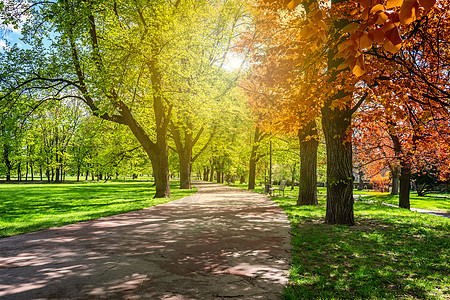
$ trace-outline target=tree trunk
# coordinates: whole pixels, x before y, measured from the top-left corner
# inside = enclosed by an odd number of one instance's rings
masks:
[[[391,195],[399,195],[399,182],[400,170],[398,166],[397,165],[392,168],[391,169],[392,182]]]
[[[300,158],[301,162],[300,169],[299,194],[297,202],[297,205],[318,205],[317,194],[317,152],[319,143],[317,139],[317,135],[316,122],[314,121],[306,125],[303,130],[299,130],[298,135],[300,143]]]
[[[209,179],[209,168],[204,167],[203,172],[203,179],[204,181],[208,181]]]
[[[221,183],[221,174],[218,168],[216,171],[216,181],[217,183]]]
[[[244,184],[245,182],[245,178],[246,178],[245,174],[243,175],[241,175],[240,178],[240,184]]]
[[[33,163],[30,163],[31,178],[32,181],[34,181],[34,168]]]
[[[12,167],[11,160],[10,162],[9,155],[10,153],[8,145],[6,145],[5,143],[4,148],[3,156],[6,167],[6,181],[9,182],[11,181],[11,177]]]
[[[399,178],[400,183],[399,202],[399,207],[407,209],[410,209],[410,196],[411,180],[410,182],[411,174],[411,169],[408,163],[406,162],[402,162],[401,165],[400,177]]]
[[[159,159],[152,160],[152,166],[155,179],[155,183],[156,189],[155,198],[170,198],[170,179],[169,175],[168,152],[168,147],[166,142],[165,148],[159,149],[157,156]]]
[[[193,150],[191,149],[185,149],[184,153],[181,153],[181,155],[179,155],[180,167],[180,189],[191,189],[191,162],[192,154],[190,150]]]
[[[17,175],[18,181],[21,181],[21,164],[19,161],[17,169]]]
[[[295,181],[296,167],[297,163],[294,163],[294,165],[292,169],[291,184],[291,190],[294,190],[295,186]]]
[[[358,174],[359,178],[358,189],[360,191],[364,189],[364,185],[363,178],[364,173],[361,169]]]
[[[80,180],[81,171],[81,167],[80,164],[77,168],[77,182],[81,181]]]
[[[255,158],[251,156],[249,164],[249,176],[248,189],[250,190],[255,189],[256,179],[256,162]],[[253,152],[252,150],[252,154],[253,156]]]
[[[60,180],[60,168],[58,167],[56,167],[55,174],[55,182],[59,182]]]
[[[212,182],[214,181],[214,173],[215,171],[214,164],[211,165],[210,176],[209,181]]]
[[[256,127],[255,130],[252,148],[250,157],[249,166],[249,179],[248,188],[249,190],[254,189],[255,189],[256,179],[256,164],[258,160],[257,155],[257,154],[261,139],[260,131],[259,127]]]
[[[353,192],[352,151],[351,143],[348,139],[348,135],[351,127],[351,122],[350,103],[347,104],[347,109],[341,110],[331,108],[331,103],[326,103],[322,110],[322,124],[326,142],[327,152],[327,202],[325,222],[328,224],[338,224],[355,225],[353,207],[354,203]],[[345,96],[339,95],[341,91],[336,95],[336,99],[341,99]]]

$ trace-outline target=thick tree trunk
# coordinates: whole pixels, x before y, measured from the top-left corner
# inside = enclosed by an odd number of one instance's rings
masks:
[[[411,174],[411,169],[407,162],[405,162],[401,164],[401,170],[399,179],[400,183],[399,202],[399,207],[407,209],[410,209],[410,196],[411,180],[410,182]]]
[[[399,184],[400,170],[398,166],[394,166],[391,170],[392,181],[391,194],[392,195],[399,195]]]
[[[299,192],[297,203],[297,205],[318,205],[317,194],[317,152],[319,143],[317,139],[317,135],[316,122],[314,121],[306,125],[304,129],[298,131],[298,135],[300,143],[300,158],[301,162],[300,169]]]
[[[353,192],[352,154],[351,142],[347,139],[351,125],[350,102],[347,109],[343,110],[333,109],[327,103],[322,109],[322,123],[325,136],[327,151],[327,202],[325,222],[329,224],[338,224],[355,225],[353,207],[354,203]],[[342,98],[337,94],[337,99]]]
[[[180,166],[180,189],[191,189],[191,163],[192,153],[189,151],[193,149],[185,149],[186,150],[185,152],[180,154],[179,156]]]
[[[152,162],[153,171],[155,179],[155,183],[156,189],[155,198],[170,198],[170,180],[169,171],[168,154],[168,150],[167,139],[161,139],[158,144],[158,150],[156,154],[156,159],[151,160]]]

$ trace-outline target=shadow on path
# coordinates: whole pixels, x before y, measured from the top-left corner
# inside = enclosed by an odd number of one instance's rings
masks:
[[[5,299],[38,299],[42,298],[75,299],[97,298],[102,299],[203,299],[230,298],[255,299],[279,299],[284,286],[287,282],[290,258],[290,225],[285,213],[272,201],[265,196],[212,183],[196,182],[199,192],[191,196],[161,205],[138,211],[18,236],[0,239],[0,298]]]

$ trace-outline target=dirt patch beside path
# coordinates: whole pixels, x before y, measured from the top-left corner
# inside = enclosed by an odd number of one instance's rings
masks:
[[[196,182],[199,192],[191,196],[168,203],[143,210],[18,236],[0,239],[0,299],[88,299],[92,298],[107,299],[219,299],[224,298],[247,299],[279,299],[288,274],[290,258],[290,228],[288,219],[282,210],[266,196],[211,183]]]

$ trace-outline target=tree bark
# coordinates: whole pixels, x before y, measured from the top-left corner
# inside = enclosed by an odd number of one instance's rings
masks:
[[[9,157],[10,152],[9,149],[8,145],[5,144],[4,147],[3,156],[6,167],[6,181],[8,182],[12,181],[11,180],[12,164]]]
[[[321,110],[322,114],[322,126],[325,137],[327,152],[327,202],[325,222],[329,224],[355,225],[353,207],[354,203],[353,192],[353,172],[352,149],[351,140],[349,136],[351,131],[351,117],[353,112],[351,95],[346,91],[337,89],[325,102]],[[337,75],[342,71],[336,70],[342,59],[336,58],[337,50],[337,46],[328,49],[328,69],[331,75],[328,84],[337,85]],[[349,23],[344,17],[341,19],[337,18],[332,27],[332,37],[338,44],[343,41],[341,29]],[[346,0],[331,0],[332,6],[345,1]],[[333,104],[338,100],[342,104],[334,108]]]
[[[391,191],[391,195],[399,195],[399,182],[400,170],[398,166],[397,165],[391,168],[392,184]]]
[[[358,174],[359,177],[358,190],[360,190],[360,191],[364,189],[364,184],[363,177],[364,173],[361,169]]]
[[[21,181],[21,162],[19,162],[17,168],[17,175],[18,181]]]
[[[402,162],[401,165],[400,177],[399,178],[400,184],[399,203],[399,207],[407,209],[410,209],[410,198],[411,180],[410,182],[411,174],[411,169],[408,163],[406,162]]]
[[[179,154],[180,170],[180,189],[191,189],[191,165],[192,151],[191,153],[192,148],[188,148],[190,149],[185,149],[185,151],[184,152]]]
[[[300,162],[301,160],[300,169],[299,193],[297,205],[318,205],[317,194],[317,152],[319,143],[317,139],[317,134],[316,122],[312,121],[306,125],[303,129],[299,130],[298,135],[300,143]]]
[[[256,127],[255,130],[252,148],[250,157],[249,166],[249,177],[248,188],[249,190],[254,189],[255,189],[256,179],[256,164],[258,160],[257,154],[262,137],[260,131],[259,127]]]
[[[351,122],[350,103],[348,103],[347,109],[341,110],[331,108],[331,103],[326,103],[322,110],[322,124],[326,142],[327,152],[327,202],[325,222],[328,224],[338,224],[355,225],[353,207],[354,203],[353,192],[352,151],[351,143],[348,139],[348,134],[351,127]],[[337,99],[345,97],[337,93]]]
[[[401,143],[399,137],[394,132],[389,132],[389,134],[393,143],[394,149],[396,156],[400,162],[399,191],[399,207],[403,208],[410,209],[410,188],[411,168],[408,161],[408,157],[404,155]]]

